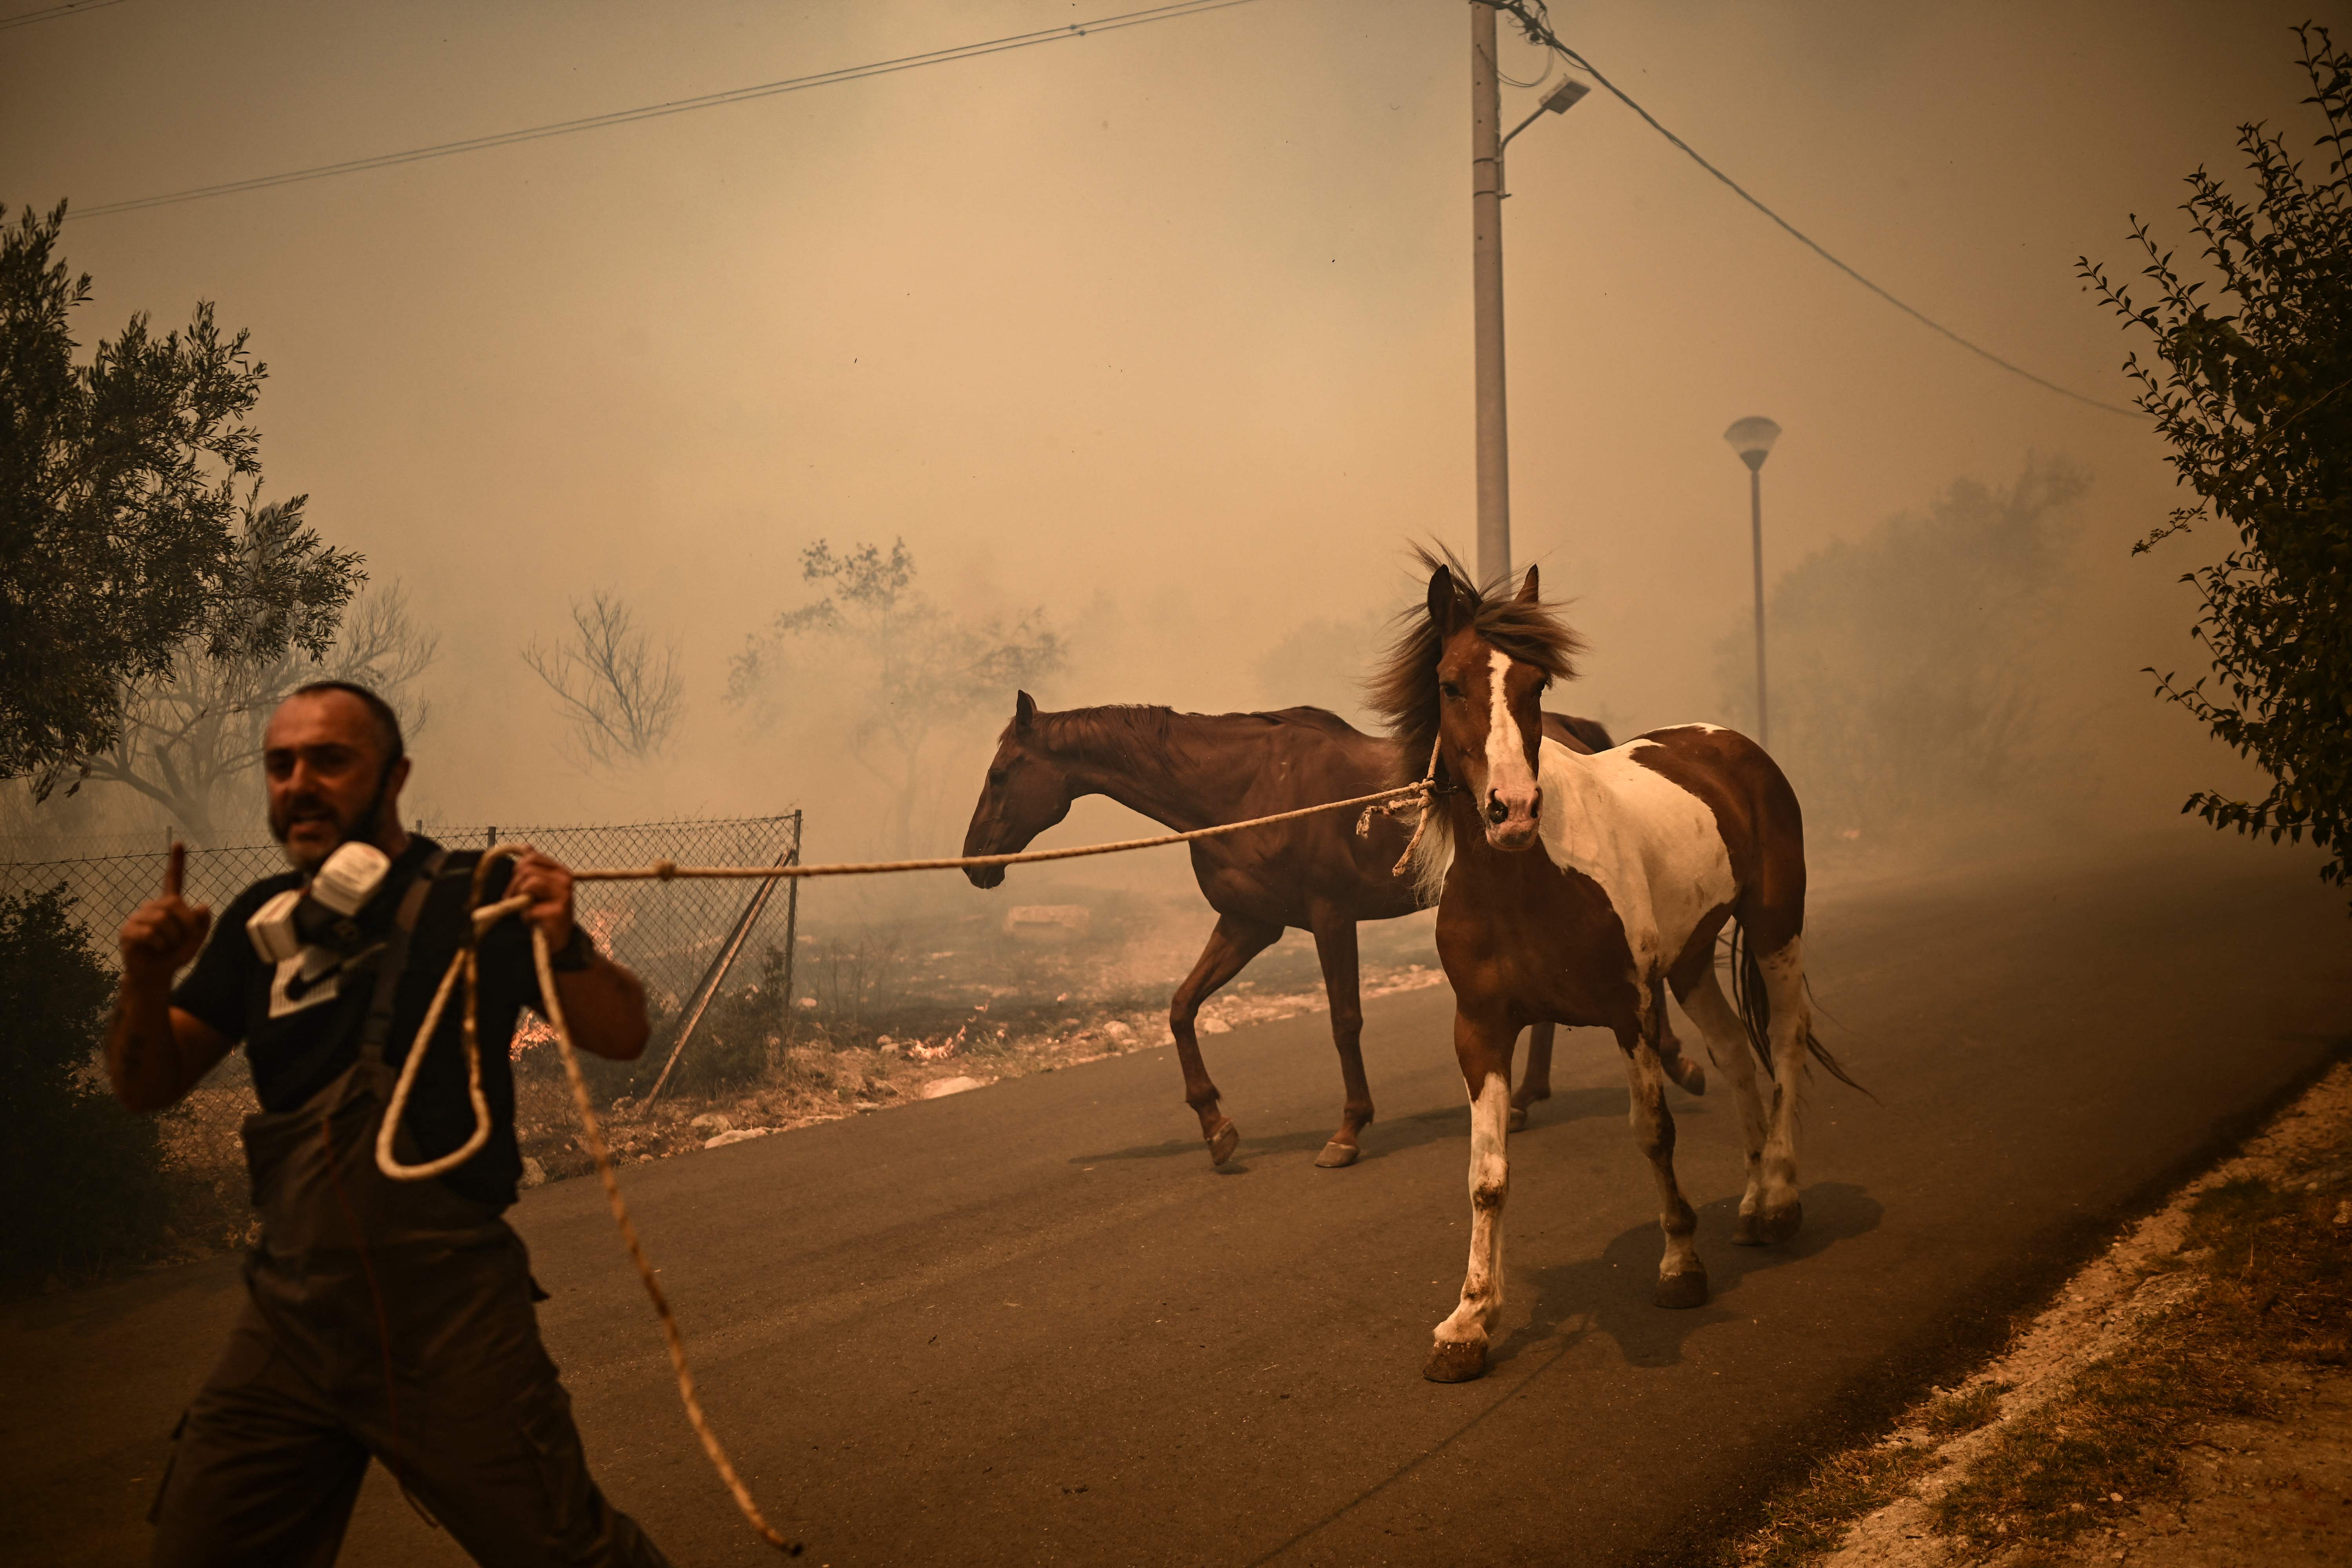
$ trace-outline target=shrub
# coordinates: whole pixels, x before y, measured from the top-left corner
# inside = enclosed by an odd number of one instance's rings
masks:
[[[74,900],[57,889],[0,898],[0,1121],[9,1131],[0,1142],[0,1189],[12,1222],[0,1231],[0,1272],[15,1275],[89,1267],[152,1251],[168,1222],[171,1200],[158,1123],[121,1108],[105,1084],[99,1059],[115,981],[70,913]]]

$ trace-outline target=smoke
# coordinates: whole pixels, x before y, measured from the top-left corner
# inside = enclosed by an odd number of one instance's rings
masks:
[[[317,527],[406,586],[411,614],[440,640],[407,811],[440,822],[601,822],[808,810],[811,855],[866,855],[893,837],[878,789],[854,752],[863,690],[850,671],[803,660],[789,700],[756,715],[724,701],[732,661],[804,593],[799,552],[814,540],[906,540],[936,601],[967,617],[1045,611],[1067,652],[1034,694],[1049,707],[1136,700],[1211,711],[1309,701],[1354,711],[1349,667],[1378,621],[1416,599],[1405,542],[1472,535],[1467,131],[1461,17],[1444,6],[1296,0],[512,149],[69,225],[67,258],[97,279],[97,321],[212,299],[271,365],[259,412],[272,489],[310,492]],[[2021,801],[2053,778],[2108,826],[2164,827],[2184,791],[2236,765],[2149,699],[2141,667],[2193,668],[2179,566],[2121,553],[2172,500],[2162,455],[2140,425],[2057,400],[1927,335],[1771,230],[1631,117],[1598,96],[1513,142],[1507,210],[1515,542],[1594,644],[1584,680],[1553,700],[1616,731],[1739,714],[1717,652],[1748,614],[1747,473],[1717,435],[1735,416],[1768,413],[1788,431],[1764,472],[1767,578],[1800,618],[1820,561],[1889,551],[1888,518],[1931,516],[1961,477],[2001,493],[2034,451],[2064,452],[2086,480],[2042,619],[2006,651],[2040,727],[1990,795]],[[2118,399],[2123,342],[2075,283],[2074,258],[2122,254],[2130,213],[2159,213],[2199,162],[2226,163],[2240,121],[2296,112],[2284,11],[2101,5],[2029,11],[1707,5],[1561,13],[1577,43],[1696,144],[1868,273],[2054,379]],[[554,16],[436,5],[275,16],[120,7],[14,36],[0,116],[20,200],[91,203],[591,112],[1067,20],[1066,7],[907,4]],[[660,757],[593,771],[565,760],[564,721],[520,656],[600,587],[622,593],[656,645],[676,644],[683,708]],[[1826,713],[1904,715],[1875,637],[1822,612],[1789,653]],[[959,717],[926,750],[907,847],[951,847],[1009,706]],[[152,814],[85,797],[54,819],[143,834]],[[1132,816],[1096,801],[1055,831],[1058,843],[1133,832]],[[1176,851],[1083,874],[1182,881]]]

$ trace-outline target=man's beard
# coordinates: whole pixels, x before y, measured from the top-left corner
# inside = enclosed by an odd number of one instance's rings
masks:
[[[304,794],[286,802],[282,813],[273,807],[268,824],[270,833],[299,871],[312,872],[338,848],[348,842],[373,842],[380,830],[383,807],[391,771],[388,767],[380,776],[378,785],[355,818],[347,823],[337,814],[332,805],[319,795]],[[321,813],[336,828],[334,842],[315,856],[293,848],[289,842],[296,813]]]

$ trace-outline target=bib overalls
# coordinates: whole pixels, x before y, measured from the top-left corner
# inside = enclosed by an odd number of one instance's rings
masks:
[[[612,1509],[590,1478],[566,1394],[540,1340],[526,1247],[496,1211],[435,1181],[394,1182],[377,1168],[374,1147],[394,1079],[383,1054],[399,970],[436,865],[429,863],[406,891],[377,970],[375,997],[354,1063],[295,1110],[249,1116],[243,1132],[262,1237],[247,1260],[247,1301],[218,1362],[181,1420],[153,1510],[157,1568],[225,1568],[230,1564],[325,1565],[334,1560],[370,1458],[381,1459],[417,1509],[480,1563],[501,1568],[555,1563],[660,1568],[668,1562],[629,1517]]]

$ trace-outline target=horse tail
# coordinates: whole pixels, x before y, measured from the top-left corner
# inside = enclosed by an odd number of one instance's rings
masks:
[[[1733,922],[1729,954],[1734,1007],[1741,1018],[1750,1046],[1769,1074],[1774,1068],[1769,1046],[1770,1000],[1759,960],[1746,937],[1744,923]],[[1853,1079],[1808,1026],[1803,1040],[1808,1054],[1834,1078],[1875,1100],[1875,1096]]]

